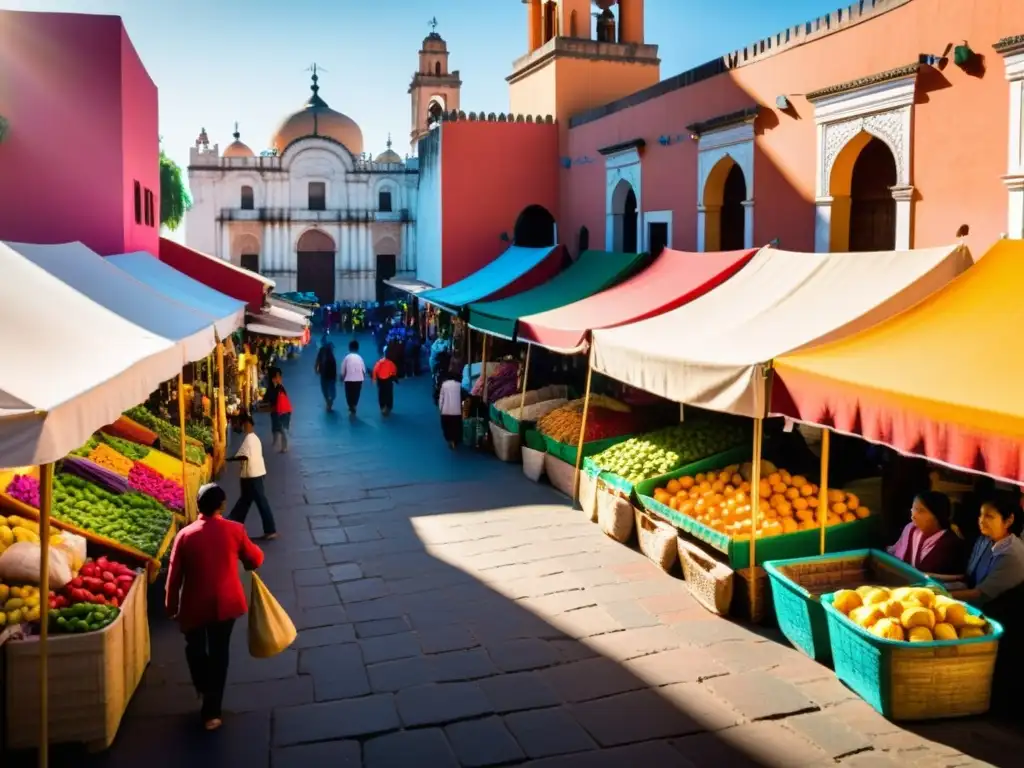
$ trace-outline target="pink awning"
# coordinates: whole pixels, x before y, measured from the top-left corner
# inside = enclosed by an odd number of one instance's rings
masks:
[[[258,313],[263,308],[265,296],[276,287],[274,282],[258,274],[234,265],[229,262],[187,247],[165,238],[161,238],[159,257],[161,261],[195,280],[226,295],[246,303],[250,312]]]

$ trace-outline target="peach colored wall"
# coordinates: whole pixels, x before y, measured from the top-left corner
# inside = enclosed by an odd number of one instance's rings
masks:
[[[510,244],[499,239],[503,231],[511,239],[516,221],[521,211],[532,203],[543,206],[559,221],[558,186],[558,126],[554,124],[501,123],[460,121],[446,123],[441,126],[442,254],[443,285],[449,285],[480,269],[507,249]]]
[[[980,78],[967,75],[951,62],[941,74],[925,69],[919,76],[913,128],[912,181],[917,190],[912,227],[912,245],[922,247],[951,242],[960,224],[970,224],[969,244],[978,255],[1006,229],[1007,193],[999,178],[1007,169],[1008,89],[1001,58],[991,47],[1000,38],[1024,32],[1024,4],[1018,0],[977,0],[961,3],[918,0],[848,28],[569,130],[570,156],[594,161],[562,171],[562,209],[565,232],[587,225],[593,247],[600,247],[605,229],[604,159],[597,149],[639,137],[647,141],[642,163],[643,210],[673,210],[674,248],[696,248],[697,143],[687,139],[664,147],[658,144],[658,136],[686,134],[684,126],[757,104],[763,105],[758,121],[754,166],[755,244],[779,237],[785,249],[814,249],[816,136],[813,107],[800,94],[914,63],[921,53],[939,54],[965,39],[984,58],[985,72]],[[796,114],[782,113],[773,107],[778,94],[789,96]]]
[[[159,248],[160,185],[159,169],[158,93],[126,32],[121,30],[121,87],[122,91],[123,193],[124,252],[144,251],[157,255]],[[136,223],[134,213],[134,197],[133,184],[136,180],[153,194],[154,224]]]
[[[55,243],[79,240],[101,253],[123,252],[121,122],[121,23],[118,17],[1,11],[0,24],[0,112],[9,122],[7,138],[0,146],[0,239],[26,242]]]

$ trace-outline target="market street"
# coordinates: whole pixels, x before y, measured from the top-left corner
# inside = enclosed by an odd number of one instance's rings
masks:
[[[188,681],[181,635],[151,604],[153,659],[109,753],[84,763],[100,766],[294,768],[301,766],[488,766],[528,762],[540,766],[807,766],[1010,765],[1024,740],[985,720],[925,725],[913,733],[885,720],[838,682],[830,670],[810,661],[767,630],[764,634],[713,616],[693,602],[681,580],[662,573],[640,554],[607,538],[550,487],[528,482],[518,466],[443,445],[427,377],[404,381],[397,387],[395,414],[383,421],[376,409],[376,391],[366,388],[357,420],[324,411],[312,365],[316,349],[307,349],[303,360],[284,364],[285,380],[295,407],[291,452],[272,455],[266,416],[257,423],[268,454],[268,486],[282,538],[263,545],[268,556],[260,574],[301,628],[295,647],[268,661],[248,657],[244,621],[235,628],[224,729],[208,735],[199,727],[197,698]],[[222,481],[233,502],[237,484],[230,469]],[[259,517],[251,512],[249,532],[259,535]]]

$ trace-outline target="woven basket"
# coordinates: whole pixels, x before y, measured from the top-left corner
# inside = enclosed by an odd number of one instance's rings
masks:
[[[696,600],[707,609],[713,613],[724,616],[729,614],[733,598],[734,585],[733,570],[713,558],[696,545],[688,541],[681,536],[677,536],[678,554],[688,589]]]
[[[597,476],[592,475],[586,471],[581,471],[580,480],[579,500],[585,517],[591,522],[597,522],[597,491],[599,480]]]
[[[507,463],[518,463],[521,458],[521,442],[519,434],[510,432],[493,423],[489,423],[490,430],[496,456],[500,460]]]
[[[669,572],[675,565],[678,557],[677,530],[670,525],[651,516],[644,510],[634,507],[636,529],[640,551],[664,571]]]
[[[738,617],[747,619],[753,623],[760,623],[771,613],[772,605],[770,594],[770,583],[767,572],[761,566],[753,570],[757,579],[755,601],[753,605],[751,603],[750,574],[752,570],[748,568],[736,570],[737,583],[734,595],[733,614]]]
[[[620,543],[628,543],[632,537],[634,529],[634,508],[629,500],[625,499],[617,492],[609,489],[603,483],[599,483],[597,489],[597,522],[606,535]]]
[[[524,475],[534,482],[538,482],[545,472],[545,453],[523,446],[521,450]]]

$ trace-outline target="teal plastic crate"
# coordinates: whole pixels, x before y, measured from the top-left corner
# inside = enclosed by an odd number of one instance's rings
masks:
[[[547,452],[565,462],[575,466],[577,458],[577,447],[557,441],[545,435],[544,438]],[[621,436],[588,442],[583,445],[583,458],[594,455],[616,444],[629,439],[632,435]]]
[[[996,658],[1004,627],[989,618],[990,634],[978,638],[912,643],[883,639],[858,626],[833,606],[834,593],[821,596],[821,603],[826,613],[832,656],[837,677],[882,715],[892,720],[925,720],[983,714],[989,707]],[[968,612],[978,617],[982,613],[968,604]]]
[[[888,587],[925,586],[945,592],[941,584],[884,551],[875,549],[862,549],[851,551],[765,562],[764,567],[771,582],[771,592],[779,628],[793,646],[811,658],[824,664],[831,663],[831,649],[826,614],[820,602],[820,595],[843,589],[852,589],[869,584]]]

